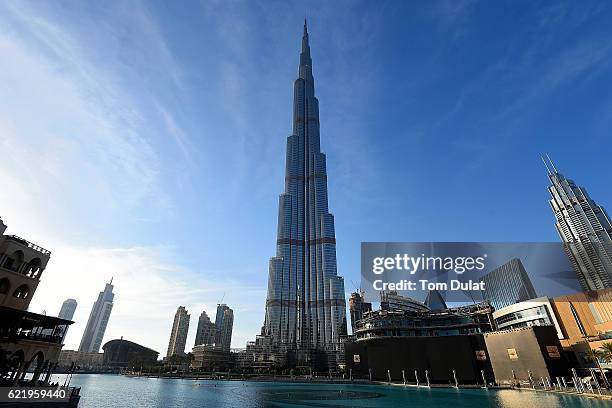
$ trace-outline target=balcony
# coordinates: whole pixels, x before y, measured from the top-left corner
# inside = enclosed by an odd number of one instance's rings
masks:
[[[14,235],[7,235],[6,234],[5,239],[13,241],[19,243],[44,255],[50,255],[51,253],[50,251],[33,243],[26,240],[18,236]]]
[[[9,342],[15,343],[21,340],[28,340],[54,344],[61,344],[67,326],[73,323],[72,321],[11,308],[0,306],[0,314],[2,317],[0,324],[0,343]]]

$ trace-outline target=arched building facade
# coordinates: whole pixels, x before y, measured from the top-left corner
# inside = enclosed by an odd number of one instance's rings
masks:
[[[72,321],[44,315],[28,312],[28,307],[41,279],[50,257],[50,251],[15,235],[5,235],[6,226],[0,218],[0,360],[3,367],[0,385],[34,385],[47,382],[57,365],[64,333]]]

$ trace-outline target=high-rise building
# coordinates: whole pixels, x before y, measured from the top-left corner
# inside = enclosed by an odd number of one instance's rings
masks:
[[[190,315],[184,306],[179,306],[175,314],[167,353],[167,358],[176,355],[181,356],[185,354],[185,349],[189,326]]]
[[[68,299],[63,302],[63,303],[59,313],[57,317],[68,320],[72,320],[73,317],[77,306],[77,301],[74,299]]]
[[[198,320],[198,324],[197,328],[195,341],[194,346],[201,345],[209,345],[214,344],[215,340],[216,328],[215,324],[211,321],[209,317],[205,311],[202,312]]]
[[[584,290],[597,290],[612,287],[612,223],[604,208],[598,205],[589,196],[585,188],[578,186],[571,180],[559,173],[550,159],[550,166],[545,162],[551,184],[548,188],[551,196],[549,202],[556,218],[556,228],[565,245],[565,250]]]
[[[215,322],[216,329],[215,340],[215,344],[224,350],[229,351],[231,346],[231,342],[233,327],[233,318],[234,320],[233,310],[224,304],[218,304]]]
[[[74,299],[68,299],[63,302],[62,306],[58,315],[59,318],[67,320],[72,320],[77,306],[77,301]],[[65,338],[67,334],[68,329],[67,325],[63,327],[63,338]]]
[[[111,281],[105,285],[104,291],[100,292],[97,299],[92,307],[88,321],[79,347],[79,351],[86,352],[99,352],[112,309],[114,296],[113,292],[112,278]]]
[[[537,296],[534,287],[520,259],[514,258],[506,263],[494,269],[482,277],[481,280],[484,284],[483,299],[487,301],[497,310],[517,303],[536,298]]]
[[[363,318],[364,313],[367,312],[372,311],[372,304],[369,302],[364,301],[363,293],[355,292],[350,295],[349,301],[349,307],[351,324],[352,332],[355,333],[356,323]]]
[[[341,339],[347,334],[346,315],[346,305],[343,278],[337,275],[334,217],[328,210],[326,156],[320,150],[319,107],[315,94],[308,34],[305,22],[303,34],[298,77],[294,82],[293,133],[287,138],[285,188],[279,199],[279,205],[276,255],[270,259],[265,319],[262,334],[271,336],[277,348],[282,348],[296,355],[298,365],[313,365],[313,358],[341,354]]]

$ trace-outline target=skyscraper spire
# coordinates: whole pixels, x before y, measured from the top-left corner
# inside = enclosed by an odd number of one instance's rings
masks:
[[[309,37],[307,27],[306,19],[305,18],[304,25],[302,41],[302,53],[308,53],[309,56],[310,54],[309,41]]]
[[[305,18],[304,25],[304,30],[302,40],[302,44],[300,57],[299,74],[299,78],[312,82],[314,81],[312,74],[312,62],[310,52],[308,31],[307,30],[307,24]],[[314,93],[314,88],[312,92]],[[312,83],[312,87],[314,86]]]
[[[546,156],[548,159],[555,173],[559,173],[558,172],[553,162],[550,158],[548,154],[546,154]]]
[[[549,175],[552,175],[552,172],[551,172],[547,162],[546,161],[542,155],[541,158],[541,159],[543,162],[544,163]]]

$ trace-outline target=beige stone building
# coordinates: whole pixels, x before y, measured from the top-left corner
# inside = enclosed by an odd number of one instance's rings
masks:
[[[229,350],[226,350],[219,346],[213,345],[198,345],[193,347],[193,359],[191,363],[191,368],[193,369],[207,371],[222,371],[227,370],[233,367],[232,354]]]
[[[0,381],[0,385],[28,384],[33,385],[47,382],[57,365],[65,331],[72,321],[29,312],[28,307],[37,288],[50,257],[50,251],[15,235],[5,235],[6,226],[0,218],[0,317],[0,353],[8,360],[9,371]],[[28,370],[33,374],[26,379]]]
[[[583,292],[554,298],[555,311],[562,325],[564,338],[560,340],[563,347],[574,351],[580,364],[588,363],[591,359],[592,350],[600,349],[605,342],[612,342],[612,289],[603,289],[595,291]]]
[[[78,366],[82,369],[94,369],[103,366],[103,361],[104,353],[88,352],[84,352],[76,350],[61,350],[59,357],[59,366],[68,369],[73,365]]]

